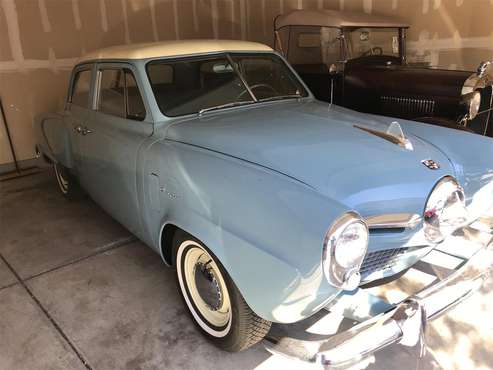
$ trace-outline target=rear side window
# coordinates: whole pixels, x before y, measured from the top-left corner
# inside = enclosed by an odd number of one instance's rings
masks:
[[[72,90],[71,103],[88,109],[89,103],[89,96],[91,81],[91,70],[83,70],[78,72],[77,72],[74,78],[73,86]]]
[[[145,107],[135,79],[131,71],[126,69],[101,69],[100,86],[97,110],[110,115],[136,120],[144,120],[146,115]]]

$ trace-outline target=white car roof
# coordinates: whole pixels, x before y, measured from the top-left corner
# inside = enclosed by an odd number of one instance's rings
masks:
[[[272,51],[272,48],[260,43],[234,40],[196,39],[194,40],[181,40],[134,44],[122,45],[105,48],[93,51],[81,57],[79,62],[95,60],[105,60],[109,59],[130,60],[144,59],[162,57],[168,57],[208,53],[221,52],[239,52],[243,51],[248,52],[257,51],[259,52]]]

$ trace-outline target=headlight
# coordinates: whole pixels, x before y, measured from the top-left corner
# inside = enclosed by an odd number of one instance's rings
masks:
[[[425,236],[430,242],[437,243],[441,241],[446,237],[450,235],[459,227],[467,221],[467,210],[465,204],[465,198],[463,190],[456,180],[452,177],[447,176],[440,180],[433,189],[429,197],[424,210]]]
[[[468,111],[468,119],[474,119],[478,113],[480,108],[481,100],[481,96],[480,92],[476,91],[469,93],[468,95],[467,93],[466,103]]]
[[[366,225],[355,212],[348,212],[343,215],[334,222],[327,233],[325,238],[323,254],[323,266],[325,275],[329,282],[336,287],[348,290],[353,290],[357,288],[360,282],[360,276],[359,271],[365,255],[367,251],[368,241],[368,229]]]

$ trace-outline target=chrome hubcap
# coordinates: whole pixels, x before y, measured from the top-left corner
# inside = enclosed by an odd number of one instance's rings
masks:
[[[210,324],[216,327],[220,328],[228,325],[231,319],[231,304],[226,284],[219,268],[207,251],[198,245],[195,245],[187,251],[184,257],[183,271],[186,285],[192,301],[202,317]]]
[[[209,307],[213,311],[217,311],[221,307],[222,301],[222,294],[221,289],[219,285],[218,279],[214,273],[214,271],[209,265],[212,260],[205,264],[199,262],[195,267],[195,282],[198,291],[201,297],[204,301]]]

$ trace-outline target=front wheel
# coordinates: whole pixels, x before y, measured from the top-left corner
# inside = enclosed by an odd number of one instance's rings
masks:
[[[178,231],[174,239],[176,270],[178,287],[195,323],[206,337],[221,349],[232,352],[242,351],[261,341],[270,329],[271,323],[261,318],[254,313],[247,304],[236,286],[220,263],[211,252],[196,239],[183,232]]]

